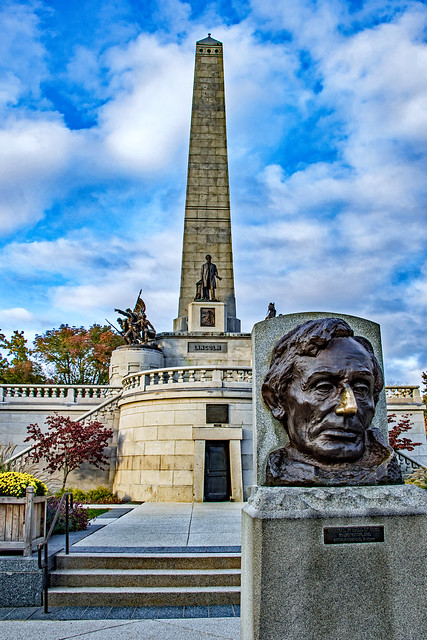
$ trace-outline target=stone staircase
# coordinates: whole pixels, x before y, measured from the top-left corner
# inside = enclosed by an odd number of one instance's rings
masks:
[[[79,554],[58,554],[56,560],[56,569],[50,576],[49,602],[51,606],[183,606],[208,605],[227,605],[240,603],[240,553],[180,553],[150,554]]]

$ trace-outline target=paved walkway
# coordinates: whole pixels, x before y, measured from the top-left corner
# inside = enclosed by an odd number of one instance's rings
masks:
[[[75,637],[88,638],[88,640],[148,640],[160,638],[164,640],[213,640],[217,639],[237,640],[240,636],[239,607],[156,607],[123,608],[93,607],[65,607],[51,608],[51,613],[46,616],[39,607],[0,609],[1,640],[40,640],[64,640]],[[115,508],[97,519],[90,529],[88,535],[72,544],[70,553],[167,552],[239,552],[241,543],[241,515],[242,503],[145,503],[124,514]],[[57,538],[55,547],[61,543]]]
[[[233,551],[240,551],[241,539],[241,515],[242,503],[144,503],[96,532],[73,545],[72,552],[83,552],[83,549],[106,552],[122,551],[133,552],[143,552],[143,550],[180,551],[195,551],[199,549],[213,551],[215,547],[225,552],[227,548]],[[103,520],[97,517],[96,524],[100,524]],[[114,516],[114,510],[105,515]]]
[[[5,620],[1,621],[1,640],[65,640],[78,637],[84,640],[213,640],[238,640],[240,636],[240,618],[227,618],[225,619],[161,620],[127,621],[118,620],[88,621],[77,620],[65,622],[51,621],[47,622],[33,621],[18,622]]]

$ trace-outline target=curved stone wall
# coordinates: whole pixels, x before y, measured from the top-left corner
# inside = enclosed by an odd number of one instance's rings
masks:
[[[241,501],[244,497],[243,485],[252,485],[252,410],[250,385],[245,388],[212,388],[197,389],[189,383],[170,389],[158,387],[158,390],[136,391],[126,393],[120,402],[120,422],[119,426],[117,468],[114,485],[114,490],[119,497],[140,501],[181,502],[203,501],[204,460],[206,440],[230,440],[230,451],[232,500]],[[206,404],[229,404],[229,422],[225,424],[208,424],[206,420]]]

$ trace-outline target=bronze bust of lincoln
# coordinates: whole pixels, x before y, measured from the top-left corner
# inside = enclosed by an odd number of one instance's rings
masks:
[[[402,482],[399,464],[393,451],[383,440],[380,432],[371,426],[376,404],[384,384],[382,371],[369,340],[355,335],[350,326],[343,320],[335,318],[324,318],[307,322],[295,328],[280,339],[273,349],[270,368],[262,385],[262,397],[275,418],[281,422],[289,437],[289,444],[270,453],[267,459],[266,484],[272,486],[318,486],[392,484]]]

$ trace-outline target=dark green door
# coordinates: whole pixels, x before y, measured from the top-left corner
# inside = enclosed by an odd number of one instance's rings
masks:
[[[204,501],[228,501],[230,498],[230,471],[229,448],[229,441],[206,441],[205,459]]]

